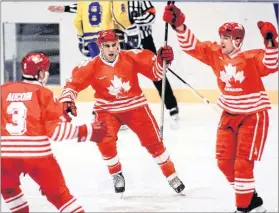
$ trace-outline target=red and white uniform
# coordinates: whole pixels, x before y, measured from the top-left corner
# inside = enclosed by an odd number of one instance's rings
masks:
[[[49,156],[53,154],[50,145],[50,140],[59,141],[76,138],[78,133],[78,127],[70,123],[66,122],[62,115],[63,111],[63,106],[58,101],[50,90],[39,85],[22,82],[15,83],[8,83],[1,86],[1,101],[2,105],[1,112],[1,158],[12,157],[24,158]]]
[[[82,208],[71,194],[65,183],[63,175],[59,166],[52,153],[49,138],[56,141],[76,138],[78,133],[78,127],[64,121],[63,116],[63,105],[57,101],[53,94],[49,89],[42,87],[39,82],[28,82],[7,83],[1,86],[1,101],[2,105],[1,110],[1,193],[6,203],[12,212],[28,212],[29,208],[28,204],[20,188],[20,174],[27,173],[41,188],[42,194],[46,195],[47,199],[61,212],[84,212]]]
[[[202,42],[197,39],[187,26],[183,32],[177,32],[177,37],[183,51],[204,63],[211,66],[217,78],[218,86],[220,88],[221,94],[217,103],[224,110],[220,119],[217,132],[216,155],[219,167],[235,190],[237,207],[241,207],[245,208],[249,205],[255,189],[255,182],[253,170],[254,166],[254,160],[260,160],[263,152],[268,132],[269,118],[267,110],[271,108],[270,102],[261,78],[270,74],[278,71],[278,48],[274,48],[258,49],[240,52],[231,57],[222,53],[220,45],[210,42]]]
[[[262,81],[261,78],[270,74],[278,71],[278,48],[266,48],[265,50],[259,49],[251,50],[240,52],[231,57],[221,53],[221,46],[216,43],[208,42],[200,42],[187,26],[184,32],[177,32],[177,37],[183,51],[204,63],[211,66],[217,78],[219,89],[220,87],[221,94],[217,103],[219,106],[227,112],[234,114],[249,114],[265,110],[270,108],[270,102]]]
[[[74,94],[73,98],[74,100],[79,92],[90,86],[95,90],[95,96],[96,102],[94,106],[94,112],[105,111],[115,113],[123,112],[147,105],[147,102],[139,85],[138,75],[139,73],[154,81],[158,81],[162,79],[162,68],[156,60],[156,56],[149,50],[131,50],[127,51],[120,51],[120,52],[116,60],[112,63],[108,63],[99,56],[85,62],[74,69],[72,78],[66,83],[62,96],[66,96],[68,94]]]
[[[90,86],[95,90],[95,94],[96,102],[93,109],[96,113],[96,120],[104,122],[106,124],[108,131],[106,136],[101,142],[97,144],[110,173],[113,174],[121,171],[121,165],[117,153],[116,145],[118,132],[121,125],[126,124],[138,137],[141,143],[153,157],[160,167],[165,176],[169,177],[175,173],[174,166],[165,148],[159,133],[159,129],[157,123],[148,106],[147,101],[143,94],[142,90],[139,85],[138,74],[141,74],[154,81],[162,79],[162,68],[158,62],[156,56],[150,50],[131,50],[127,51],[121,51],[116,59],[113,63],[108,63],[98,56],[77,67],[73,70],[72,78],[68,80],[62,93],[62,97],[70,97],[74,100],[79,92]]]

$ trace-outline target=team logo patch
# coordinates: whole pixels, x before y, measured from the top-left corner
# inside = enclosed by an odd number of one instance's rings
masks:
[[[125,5],[123,4],[121,4],[121,11],[124,12],[125,12]]]

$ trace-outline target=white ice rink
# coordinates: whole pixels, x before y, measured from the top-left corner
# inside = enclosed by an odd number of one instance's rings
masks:
[[[234,212],[234,194],[233,190],[217,167],[215,157],[215,135],[219,116],[210,106],[203,104],[189,105],[180,103],[180,128],[172,131],[169,126],[170,117],[165,111],[165,144],[174,162],[179,176],[186,185],[185,196],[178,196],[169,185],[156,164],[144,148],[140,144],[135,134],[128,130],[119,132],[118,150],[126,182],[126,191],[122,200],[115,194],[111,178],[98,150],[95,144],[90,142],[80,143],[69,141],[53,144],[53,150],[64,174],[68,186],[73,195],[76,196],[87,212]],[[266,145],[261,162],[256,164],[255,170],[256,188],[259,194],[264,200],[264,204],[269,212],[278,212],[278,105],[274,105],[270,113],[270,127]],[[53,212],[57,210],[39,193],[39,187],[27,176],[21,178],[22,188],[28,200],[31,212]],[[91,105],[78,103],[78,108],[81,118],[80,122],[91,120]],[[160,104],[152,104],[151,108],[158,121],[160,116]],[[2,211],[8,211],[2,199]]]

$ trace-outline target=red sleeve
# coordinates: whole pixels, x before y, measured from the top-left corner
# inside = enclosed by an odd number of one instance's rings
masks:
[[[278,72],[278,48],[267,48],[264,50],[259,50],[256,55],[255,58],[255,64],[259,72],[262,77],[266,76],[272,73]]]
[[[185,30],[180,32],[177,31],[177,38],[180,44],[181,49],[186,53],[206,64],[210,66],[212,66],[213,61],[211,58],[215,49],[218,49],[220,46],[215,42],[213,43],[208,41],[202,42],[198,40],[188,27],[185,26]]]
[[[157,57],[152,51],[145,49],[132,49],[134,50],[129,50],[129,53],[131,57],[132,57],[136,64],[137,72],[140,73],[153,81],[158,81],[162,79],[163,71],[163,69],[157,61]]]
[[[65,91],[71,90],[75,96],[73,99],[75,99],[78,93],[83,90],[87,88],[92,82],[92,78],[94,69],[94,59],[91,59],[84,61],[73,69],[71,78],[67,79],[67,81],[64,87],[64,89],[62,93],[62,97]]]
[[[49,90],[45,88],[41,92],[41,99],[43,100],[42,105],[42,122],[44,122],[45,129],[46,135],[50,138],[55,141],[59,141],[76,138],[78,133],[78,127],[68,122],[66,122],[65,118],[63,116],[63,104],[58,102],[58,101],[54,94]]]

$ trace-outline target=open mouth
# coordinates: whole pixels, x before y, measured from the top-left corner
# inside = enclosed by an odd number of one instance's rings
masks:
[[[110,57],[113,57],[115,55],[113,54],[109,54]]]

